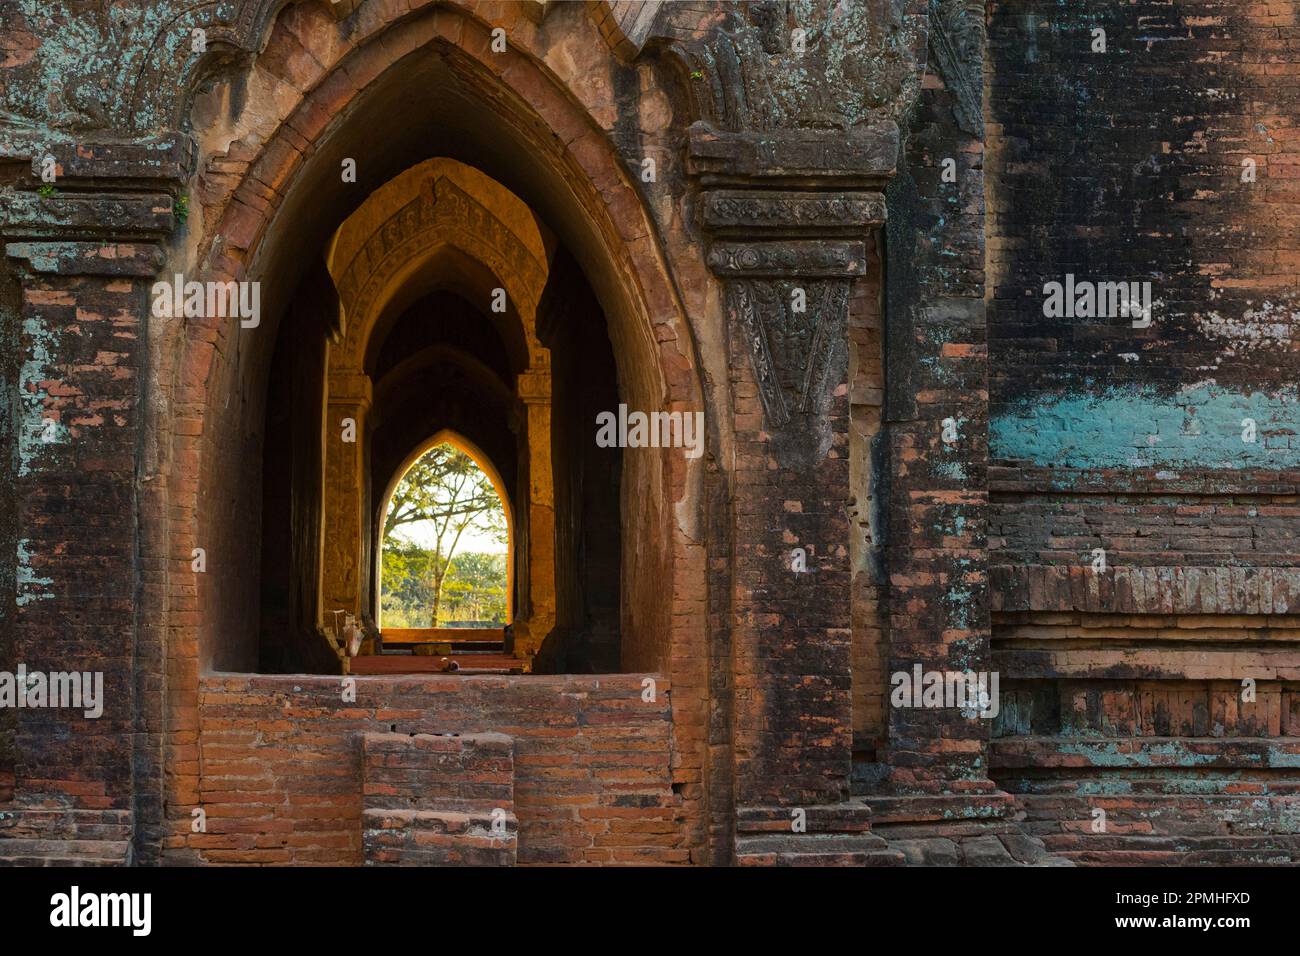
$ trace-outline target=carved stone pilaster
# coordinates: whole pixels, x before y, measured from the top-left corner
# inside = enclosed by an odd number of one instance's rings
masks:
[[[983,3],[978,0],[929,0],[930,29],[929,42],[935,64],[955,98],[954,111],[960,128],[971,135],[983,136],[983,78],[982,73],[984,37],[983,21],[984,15]]]
[[[746,820],[788,819],[791,806],[841,803],[849,798],[852,742],[849,509],[853,495],[849,469],[848,322],[850,305],[877,277],[873,232],[885,219],[883,189],[898,163],[899,122],[920,88],[926,0],[881,4],[810,0],[751,3],[720,3],[713,27],[666,44],[666,55],[677,62],[695,119],[687,138],[686,170],[695,185],[694,210],[708,268],[717,277],[725,304],[735,435],[733,506],[737,520],[726,592],[715,595],[732,619],[727,636],[731,679],[709,685],[722,718],[711,728],[710,743],[733,760],[735,854],[747,854]]]
[[[358,615],[362,608],[362,582],[364,527],[365,451],[367,418],[372,402],[372,386],[369,377],[357,370],[331,372],[329,384],[328,417],[325,426],[325,531],[323,548],[321,624],[325,623],[330,612],[339,609]]]
[[[847,381],[847,313],[851,280],[865,275],[867,262],[866,233],[871,226],[884,220],[884,202],[880,193],[773,190],[710,189],[701,195],[701,222],[711,239],[705,261],[723,282],[729,323],[746,345],[764,411],[765,424],[782,464],[795,465],[825,456],[832,442],[827,412],[832,392]]]
[[[527,595],[526,612],[515,620],[515,654],[520,657],[529,657],[535,653],[555,625],[556,617],[555,534],[555,493],[551,446],[551,410],[552,382],[550,372],[533,370],[518,376],[517,393],[523,407],[527,449],[528,476]]]
[[[689,159],[700,183],[697,218],[707,240],[705,262],[723,286],[733,375],[743,382],[746,361],[759,397],[738,400],[737,440],[750,450],[739,463],[740,510],[764,530],[753,539],[737,542],[734,585],[746,610],[765,625],[737,630],[738,660],[745,661],[735,680],[762,691],[736,703],[734,735],[744,756],[737,760],[737,802],[752,808],[790,798],[834,804],[848,797],[851,707],[845,685],[849,670],[848,503],[851,496],[847,460],[848,311],[854,282],[869,275],[869,231],[884,220],[883,195],[860,187],[875,182],[894,163],[889,146],[846,153],[831,147],[819,154],[832,168],[814,169],[818,154],[808,143],[830,146],[831,140],[795,130],[786,138],[718,132],[697,127]],[[725,169],[714,160],[724,154],[766,158],[775,164],[754,166],[748,179],[739,178],[740,161]],[[793,545],[814,555],[814,573],[792,573],[782,549]],[[878,155],[874,167],[855,166],[857,156]],[[761,407],[761,428],[753,421]]]

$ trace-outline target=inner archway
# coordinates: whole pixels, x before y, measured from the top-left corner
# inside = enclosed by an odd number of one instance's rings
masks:
[[[403,465],[385,491],[376,521],[379,540],[377,547],[375,619],[382,635],[382,645],[365,648],[366,656],[408,647],[414,654],[456,653],[458,668],[485,664],[490,653],[506,654],[513,606],[514,523],[506,485],[488,458],[461,437],[444,430],[420,447]],[[355,660],[352,672],[362,673],[375,662]]]
[[[514,524],[507,486],[489,459],[465,439],[446,430],[434,436],[411,456],[388,486],[378,516],[379,552],[383,557],[389,549],[407,542],[423,546],[451,573],[458,558],[467,553],[501,557],[499,611],[489,623],[500,626],[509,625],[513,610],[511,561],[514,549]],[[446,604],[436,590],[427,609],[430,616],[426,623],[409,622],[394,626],[437,628],[443,622],[439,610]],[[376,622],[384,626],[385,597],[392,592],[383,579],[388,567],[380,557]],[[475,618],[457,618],[453,610],[444,623],[480,620]]]
[[[344,666],[358,673],[426,668],[427,662],[367,659],[478,641],[505,656],[498,669],[589,672],[618,670],[621,628],[620,449],[593,447],[591,422],[620,403],[618,376],[603,312],[576,262],[525,203],[480,171],[451,159],[436,158],[417,164],[383,185],[339,226],[324,262],[337,298],[337,331],[318,357],[325,393],[319,466],[304,465],[302,475],[321,469],[318,624]],[[385,576],[412,562],[433,566],[439,596],[443,540],[433,556],[407,541],[400,556],[384,552],[390,502],[404,475],[443,445],[447,435],[464,462],[477,461],[510,516],[506,566],[509,620],[453,643],[438,617],[413,625],[410,605],[385,621]],[[265,473],[263,527],[271,533],[284,519],[283,501],[315,493],[283,469]],[[281,361],[301,362],[301,339],[318,308],[305,288],[292,309]],[[273,390],[267,416],[292,430],[295,424],[277,405],[295,398]],[[355,626],[366,633],[360,656],[343,632]],[[281,574],[270,552],[263,563],[267,575]],[[276,368],[272,380],[293,380],[293,372]],[[263,643],[276,641],[273,630],[264,629]],[[266,541],[283,542],[286,536],[267,533]],[[264,646],[263,660],[277,656]]]

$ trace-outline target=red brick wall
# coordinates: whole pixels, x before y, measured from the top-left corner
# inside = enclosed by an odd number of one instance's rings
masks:
[[[1002,677],[1002,705],[988,759],[993,775],[1028,814],[1027,829],[1081,862],[1182,863],[1284,858],[1296,848],[1295,746],[1297,535],[1294,403],[1300,164],[1296,76],[1300,71],[1300,3],[1199,0],[1073,5],[990,2],[987,104],[990,194],[988,220],[991,457],[989,550],[994,662]],[[1071,273],[1082,279],[1151,280],[1157,310],[1150,328],[1135,329],[1123,318],[1050,318],[1043,314],[1042,286]],[[1106,446],[1069,407],[1073,398],[1108,401],[1091,418],[1131,421],[1136,440]],[[1073,449],[1038,452],[1024,407],[1052,408],[1055,435],[1072,436]],[[1239,421],[1261,409],[1259,445],[1242,443]],[[1173,427],[1150,424],[1164,409],[1186,417]],[[1091,569],[1095,548],[1106,550],[1107,571]],[[1096,29],[1106,30],[1106,50],[1093,49]]]
[[[206,833],[191,833],[191,807],[170,807],[175,829],[167,853],[174,862],[293,864],[360,864],[362,860],[362,734],[381,732],[434,734],[498,732],[514,738],[514,812],[518,820],[519,863],[685,863],[689,855],[681,798],[674,790],[670,686],[658,677],[655,702],[642,701],[642,675],[583,677],[356,677],[356,702],[342,702],[342,678],[297,676],[219,675],[202,678],[199,699],[200,750],[199,792],[206,819]]]
[[[966,72],[946,76],[932,45],[915,108],[903,120],[903,144],[897,172],[887,189],[884,448],[872,475],[887,484],[884,553],[888,637],[878,640],[859,686],[888,702],[891,675],[921,664],[925,670],[985,670],[989,660],[986,478],[988,374],[985,313],[984,154],[980,131],[959,119],[959,85],[979,83],[976,55],[967,59]],[[863,756],[873,755],[886,786],[935,793],[971,793],[989,790],[983,752],[989,722],[954,710],[885,706],[873,751],[860,739]],[[944,436],[947,422],[954,426],[948,441]]]
[[[137,513],[133,482],[141,417],[141,342],[147,275],[158,266],[158,252],[150,245],[76,243],[7,245],[9,257],[25,256],[30,268],[22,303],[24,371],[19,385],[24,428],[30,441],[21,446],[17,482],[0,493],[15,497],[20,527],[17,605],[12,619],[13,661],[29,670],[103,672],[104,709],[99,719],[87,719],[77,710],[27,709],[17,712],[15,777],[17,797],[29,805],[91,810],[124,809],[131,807],[136,691],[143,669],[133,600],[137,579]]]
[[[516,865],[518,821],[514,814],[514,750],[512,738],[499,734],[429,734],[388,733],[361,734],[363,790],[363,855],[366,865]]]

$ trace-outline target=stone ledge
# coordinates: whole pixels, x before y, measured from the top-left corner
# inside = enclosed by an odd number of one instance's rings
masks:
[[[900,134],[897,124],[887,121],[876,125],[844,129],[786,129],[767,131],[730,132],[718,130],[703,121],[698,121],[689,128],[688,172],[706,185],[736,183],[753,185],[755,180],[776,183],[806,184],[839,188],[882,183],[893,174],[898,159]]]
[[[888,847],[884,840],[869,834],[805,834],[768,835],[741,837],[736,840],[736,859],[739,866],[816,866],[820,867],[893,866],[903,864],[903,855]]]
[[[867,832],[872,828],[872,810],[864,803],[854,801],[841,804],[777,807],[759,806],[737,807],[736,829],[738,833],[766,833],[790,835],[794,809],[804,810],[804,822],[808,833],[821,834]]]

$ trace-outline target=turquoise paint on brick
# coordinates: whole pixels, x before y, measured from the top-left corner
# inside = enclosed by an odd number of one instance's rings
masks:
[[[1170,395],[1148,387],[1109,388],[1092,395],[1047,396],[1018,403],[990,420],[990,452],[995,459],[1025,461],[1036,465],[1075,468],[1116,468],[1189,467],[1227,469],[1300,467],[1300,397],[1294,387],[1277,392],[1245,392],[1203,382]],[[1254,419],[1257,435],[1255,443],[1243,441],[1243,419]]]
[[[18,457],[19,475],[25,476],[35,470],[37,461],[50,444],[66,444],[69,440],[69,433],[66,425],[52,416],[46,418],[46,408],[49,397],[43,382],[57,377],[54,355],[59,352],[58,338],[37,316],[24,319],[24,333],[28,343],[28,352],[19,371],[19,388]]]
[[[957,461],[950,462],[940,462],[935,464],[934,471],[937,476],[953,480],[963,480],[967,478],[967,474],[961,462]]]
[[[21,607],[29,604],[33,601],[52,598],[56,596],[47,589],[52,583],[52,579],[38,576],[30,565],[32,555],[29,550],[30,541],[23,539],[17,543],[17,589],[16,604]]]

